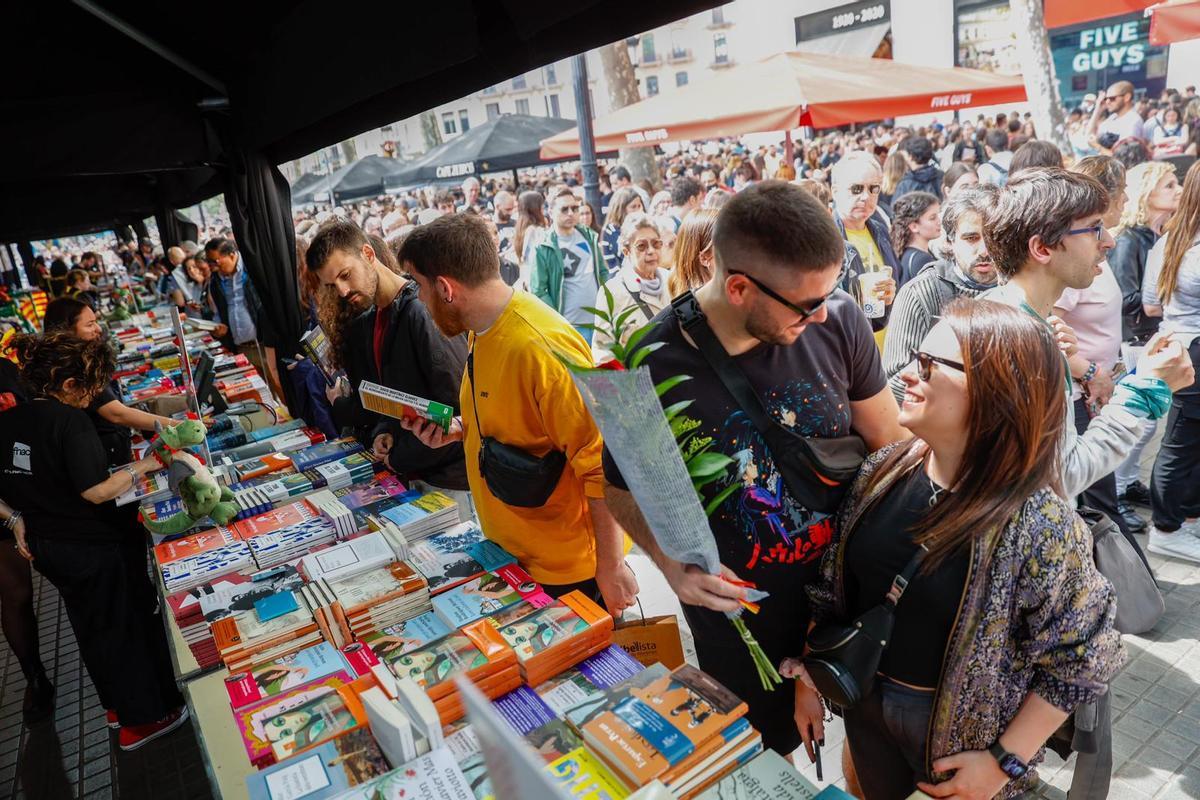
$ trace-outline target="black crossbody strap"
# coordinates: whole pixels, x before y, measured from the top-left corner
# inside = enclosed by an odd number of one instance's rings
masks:
[[[473,361],[474,361],[474,344],[473,340],[467,356],[467,368],[468,376],[471,388],[472,403],[474,415],[476,422],[476,428],[481,441],[483,437],[478,415],[474,381]]]
[[[747,415],[760,433],[766,438],[773,425],[760,399],[740,369],[728,354],[707,323],[705,316],[693,294],[689,291],[672,300],[672,308],[683,329],[693,340],[712,368],[738,405]]]
[[[918,545],[917,549],[904,568],[894,579],[893,583],[886,596],[885,602],[893,608],[897,605],[927,552],[927,548],[923,545]]]
[[[642,312],[645,315],[647,322],[653,320],[655,314],[649,305],[643,300],[639,291],[637,292],[630,292],[631,297]]]

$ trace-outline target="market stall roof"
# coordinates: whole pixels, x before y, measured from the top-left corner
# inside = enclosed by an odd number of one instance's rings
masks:
[[[370,155],[339,168],[306,188],[298,190],[292,186],[292,203],[296,205],[311,202],[315,200],[329,200],[340,202],[366,197],[372,197],[384,194],[384,180],[403,166],[399,160],[374,155]]]
[[[665,141],[709,139],[755,132],[788,130],[805,125],[821,128],[904,115],[1026,100],[1023,78],[954,67],[940,68],[911,65],[883,59],[796,52],[785,52],[748,65],[733,67],[714,77],[630,105],[594,122],[596,150],[633,146],[651,146]],[[579,153],[578,133],[571,129],[542,141],[542,158],[563,158]]]
[[[528,167],[543,163],[539,153],[541,140],[575,126],[575,120],[510,114],[495,118],[433,149],[388,177],[384,183],[390,187],[410,186],[446,180],[460,181],[468,176]]]
[[[1153,6],[1151,10],[1150,41],[1152,45],[1161,46],[1183,41],[1200,38],[1200,0],[1169,0]]]
[[[423,5],[416,15],[403,3],[337,9],[317,0],[180,0],[170,3],[147,0],[40,0],[6,7],[0,73],[8,76],[0,105],[0,137],[10,158],[0,176],[0,242],[90,231],[146,217],[163,204],[182,208],[222,190],[221,171],[233,151],[257,152],[279,164],[366,130],[407,117],[531,69],[716,5],[712,0],[663,0],[649,5],[639,0],[453,0]],[[336,45],[338,59],[325,58]]]
[[[328,174],[319,174],[310,172],[306,172],[289,185],[293,199],[299,194],[304,192],[311,187],[327,178]]]

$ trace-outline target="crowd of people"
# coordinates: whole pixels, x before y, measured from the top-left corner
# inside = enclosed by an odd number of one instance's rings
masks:
[[[468,178],[456,192],[426,190],[296,213],[297,279],[304,318],[325,330],[343,378],[329,388],[301,358],[287,366],[300,414],[335,433],[350,431],[406,481],[447,492],[553,596],[580,589],[618,615],[636,602],[639,583],[625,559],[633,542],[651,557],[681,601],[703,668],[744,699],[765,745],[785,754],[822,743],[826,704],[808,647],[821,631],[891,608],[895,628],[855,702],[846,705],[845,775],[866,800],[907,797],[917,787],[934,797],[1014,797],[1031,788],[1043,748],[1074,715],[1078,755],[1072,797],[1105,797],[1112,767],[1109,685],[1124,661],[1113,586],[1093,557],[1094,519],[1118,525],[1137,568],[1151,574],[1137,533],[1155,553],[1200,563],[1200,390],[1194,382],[1200,351],[1200,164],[1180,180],[1171,157],[1194,151],[1198,102],[1192,88],[1144,104],[1121,82],[1070,117],[1071,154],[1035,137],[1032,122],[1014,113],[921,128],[879,124],[801,144],[789,164],[784,147],[705,142],[661,155],[659,175],[636,180],[623,165],[604,171],[599,207],[588,205],[576,170],[554,167],[519,185]],[[28,572],[23,555],[68,594],[105,563],[136,573],[140,563],[116,546],[82,564],[81,549],[58,543],[65,513],[87,519],[141,469],[137,463],[102,480],[98,450],[85,468],[45,458],[92,424],[78,408],[127,428],[154,424],[103,393],[112,364],[92,342],[96,311],[80,281],[61,286],[65,332],[22,341],[22,374],[38,401],[0,418],[0,517],[14,534],[0,568]],[[731,472],[701,492],[726,573],[715,576],[665,555],[563,363],[614,368],[631,343],[690,442],[727,458]],[[131,253],[126,268],[170,303],[219,322],[218,336],[280,381],[274,353],[258,348],[263,303],[230,235],[204,243]],[[457,415],[449,428],[373,415],[356,398],[363,379],[452,406]],[[748,583],[770,594],[746,627],[786,678],[774,692],[764,688],[726,614],[739,610]],[[175,706],[149,666],[140,706],[111,686],[103,693],[136,725]],[[29,429],[42,431],[31,471],[57,470],[60,482],[34,490],[14,443]],[[4,595],[4,630],[11,643],[32,616],[30,605]],[[833,450],[862,460],[856,477],[839,483],[821,475]],[[36,706],[46,691],[35,639],[22,658]],[[1139,479],[1144,450],[1162,429],[1149,487]],[[54,492],[70,495],[72,506],[50,510]],[[146,611],[130,600],[129,630]],[[136,641],[151,664],[158,642]],[[122,456],[96,437],[109,465]]]

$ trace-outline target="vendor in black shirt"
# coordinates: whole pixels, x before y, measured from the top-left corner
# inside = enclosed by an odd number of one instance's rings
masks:
[[[0,493],[23,518],[24,530],[17,529],[17,547],[59,591],[80,648],[80,654],[112,723],[121,725],[121,749],[132,749],[178,725],[185,717],[173,674],[163,626],[157,615],[155,591],[149,580],[145,537],[111,501],[129,489],[140,476],[159,468],[156,459],[148,457],[109,474],[104,448],[84,410],[109,381],[116,361],[106,342],[86,341],[66,332],[40,337],[20,336],[12,341],[32,400],[0,414]]]
[[[857,432],[871,450],[904,438],[868,320],[853,299],[838,288],[845,246],[825,206],[800,188],[778,181],[765,181],[748,187],[725,204],[712,235],[716,264],[713,279],[694,293],[707,325],[757,393],[771,418],[805,436],[831,438]],[[692,377],[660,397],[663,407],[686,400],[693,402],[681,415],[697,423],[693,436],[736,463],[730,478],[705,488],[705,503],[735,480],[741,486],[708,517],[724,567],[772,595],[762,602],[760,614],[744,616],[748,627],[773,663],[803,650],[809,612],[804,586],[816,579],[820,559],[832,535],[833,517],[803,507],[789,492],[761,435],[667,308],[641,343],[645,345],[665,344],[644,359],[656,383],[681,374]],[[696,642],[700,666],[749,703],[748,720],[762,733],[764,745],[787,756],[800,745],[796,687],[790,679],[771,693],[763,690],[749,652],[723,613],[738,610],[741,590],[693,566],[685,566],[661,554],[610,455],[605,452],[606,496],[614,517],[655,560],[681,601]],[[819,702],[807,697],[812,714],[820,711]]]
[[[174,424],[175,420],[125,406],[119,399],[119,389],[114,381],[109,381],[86,410],[94,425],[104,447],[109,467],[125,464],[132,460],[130,428],[153,433],[156,422],[166,425]],[[99,340],[103,335],[96,313],[85,303],[75,298],[59,298],[48,304],[44,318],[44,330],[48,333],[57,331],[70,333],[76,337],[88,341]]]

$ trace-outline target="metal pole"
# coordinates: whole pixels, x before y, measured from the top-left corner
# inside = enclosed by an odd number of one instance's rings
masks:
[[[598,211],[601,207],[599,188],[599,176],[596,158],[590,99],[588,88],[588,74],[585,54],[578,54],[572,58],[572,62],[577,124],[580,142],[580,160],[584,183],[585,201]]]

